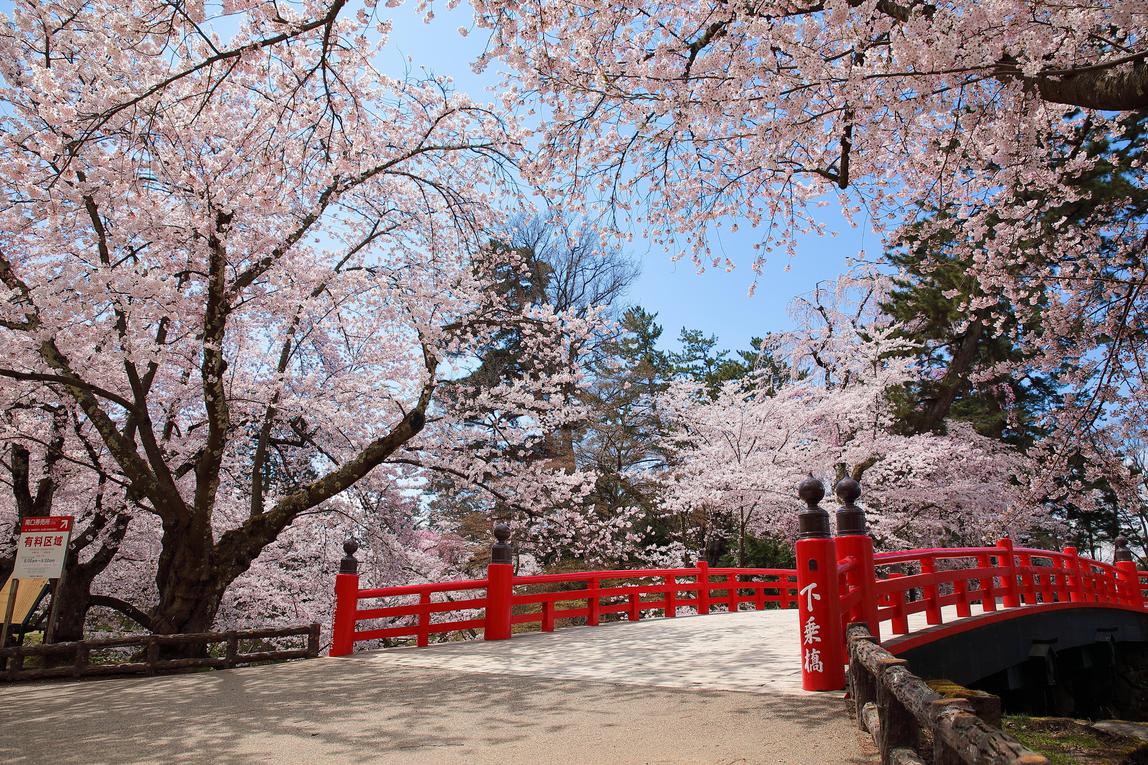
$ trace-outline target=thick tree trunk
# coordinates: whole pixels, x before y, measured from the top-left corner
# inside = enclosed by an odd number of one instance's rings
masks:
[[[67,573],[57,591],[56,595],[59,599],[59,605],[56,612],[56,621],[53,633],[53,642],[67,642],[83,640],[86,615],[90,607],[91,585],[96,572],[91,572],[83,567],[76,567]]]
[[[171,634],[209,631],[214,621],[226,584],[218,581],[214,564],[214,544],[210,527],[196,519],[165,521],[156,581],[159,594],[159,601],[152,614],[153,631],[160,634]]]

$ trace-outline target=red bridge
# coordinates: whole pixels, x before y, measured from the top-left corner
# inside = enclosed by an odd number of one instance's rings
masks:
[[[506,640],[525,631],[550,632],[571,621],[589,626],[647,618],[751,611],[776,613],[792,636],[784,654],[792,672],[799,666],[804,690],[837,690],[845,688],[845,630],[850,623],[865,623],[892,653],[930,664],[934,674],[965,683],[1029,656],[1033,635],[1055,635],[1060,650],[1102,639],[1115,642],[1148,640],[1144,572],[1139,572],[1122,540],[1118,540],[1114,565],[1081,557],[1073,547],[1054,552],[1015,546],[1007,537],[993,546],[875,553],[859,506],[860,486],[848,478],[835,488],[844,505],[837,513],[837,535],[831,536],[829,514],[819,506],[825,489],[811,477],[798,490],[807,507],[800,515],[795,569],[727,568],[699,561],[695,567],[515,576],[508,527],[496,524],[492,558],[484,579],[360,590],[354,541],[349,541],[337,583],[332,656],[352,654],[356,643],[410,637],[419,647],[430,644],[432,636],[481,633],[486,641]],[[981,640],[977,650],[952,650],[961,637]]]

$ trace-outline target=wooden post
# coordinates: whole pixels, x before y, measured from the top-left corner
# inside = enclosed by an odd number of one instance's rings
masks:
[[[359,587],[358,562],[354,555],[359,546],[355,539],[349,539],[342,545],[345,553],[340,565],[340,573],[336,576],[335,594],[336,598],[333,621],[332,646],[329,652],[330,656],[342,656],[351,654],[353,650],[355,625],[356,624]]]
[[[597,576],[592,576],[590,580],[588,588],[589,592],[587,599],[587,607],[588,611],[587,620],[587,625],[592,626],[598,626],[600,619],[600,598],[599,594],[600,582]]]
[[[157,664],[159,660],[159,643],[156,635],[153,634],[148,637],[147,641],[146,654],[147,674],[154,675],[157,670]]]
[[[8,640],[18,589],[21,581],[15,577],[10,580],[10,587],[7,602],[5,608],[3,625],[0,631],[0,649],[8,648]]]
[[[737,613],[739,610],[739,592],[737,574],[731,574],[726,577],[727,588],[726,592],[727,602],[727,611],[730,613]]]
[[[1073,603],[1083,602],[1085,597],[1078,551],[1075,546],[1066,546],[1062,551],[1066,558],[1065,562],[1067,571],[1069,596],[1069,601]]]
[[[488,641],[510,639],[511,635],[513,584],[513,550],[508,541],[510,534],[509,527],[503,523],[496,523],[493,532],[497,541],[492,547],[491,562],[488,567],[487,580],[487,599],[485,619],[484,640]]]
[[[705,560],[698,560],[697,565],[698,573],[696,577],[697,589],[698,613],[703,615],[710,614],[710,587],[708,569],[710,564]]]
[[[836,512],[837,530],[835,545],[838,561],[851,557],[857,561],[856,567],[847,575],[847,583],[862,592],[857,606],[844,616],[847,622],[864,622],[872,635],[879,635],[876,597],[874,593],[876,578],[874,563],[874,545],[868,533],[864,512],[856,503],[861,495],[861,485],[853,478],[845,478],[838,482],[834,490],[842,505]]]
[[[1069,580],[1069,569],[1063,555],[1057,555],[1053,557],[1053,569],[1056,581],[1054,586],[1056,602],[1065,603],[1069,602],[1069,595],[1070,591]]]
[[[844,638],[838,586],[836,543],[830,533],[828,513],[818,506],[825,493],[823,484],[811,475],[799,486],[798,495],[807,505],[807,509],[799,513],[799,536],[796,546],[798,589],[799,632],[802,654],[802,685],[805,690],[840,690],[845,688],[844,663]]]
[[[314,658],[318,656],[320,645],[320,627],[319,623],[311,623],[309,627],[307,643],[307,657]]]
[[[998,540],[997,547],[1002,551],[997,554],[999,567],[1005,571],[1002,576],[1003,594],[1002,606],[1006,608],[1012,608],[1019,607],[1020,603],[1017,582],[1017,577],[1015,559],[1013,553],[1013,543],[1010,537],[1004,537]]]
[[[238,653],[238,638],[234,630],[226,632],[226,644],[225,667],[229,668],[234,667]]]
[[[996,611],[996,596],[995,577],[991,573],[993,566],[990,555],[986,553],[977,554],[977,566],[983,573],[979,575],[980,587],[982,592],[981,599],[982,610],[988,612]]]
[[[965,618],[971,616],[971,612],[970,601],[968,595],[968,580],[962,577],[955,580],[954,585],[954,591],[957,597],[956,606],[956,611],[958,618]]]
[[[418,630],[416,636],[416,645],[420,647],[425,647],[429,644],[429,640],[431,617],[430,607],[432,602],[430,589],[420,592],[419,603],[419,610],[417,615],[418,623]]]
[[[542,615],[541,630],[544,632],[551,632],[555,629],[554,606],[554,601],[547,600],[542,603]]]
[[[664,612],[664,616],[668,618],[672,618],[676,617],[677,604],[676,603],[676,577],[668,574],[665,578],[667,588]]]
[[[54,642],[55,624],[57,618],[60,598],[59,596],[67,569],[65,565],[60,577],[51,580],[51,604],[44,633],[43,643],[48,644]]]
[[[1139,575],[1131,552],[1127,546],[1126,537],[1118,536],[1115,541],[1114,564],[1118,571],[1118,590],[1120,602],[1134,608],[1144,609],[1144,602],[1139,589]]]
[[[883,763],[890,762],[892,752],[896,749],[907,749],[911,751],[916,749],[919,737],[919,726],[913,714],[897,699],[885,677],[886,674],[897,673],[910,674],[903,666],[895,665],[886,668],[877,680],[877,705],[879,724],[878,747],[881,753]]]
[[[902,635],[908,633],[908,619],[905,607],[905,592],[895,592],[890,594],[890,605],[892,609],[892,614],[890,627],[891,631],[894,635]],[[905,574],[898,572],[889,572],[886,577],[889,579],[904,578]]]
[[[923,586],[923,595],[926,602],[926,620],[928,625],[938,625],[942,623],[941,610],[938,601],[938,586],[934,583],[930,583]],[[925,554],[920,559],[921,574],[926,575],[932,575],[936,573],[935,559],[931,555]]]
[[[1023,604],[1028,605],[1036,605],[1036,596],[1034,584],[1034,575],[1032,571],[1032,560],[1030,554],[1022,553],[1018,555],[1020,568],[1019,573],[1022,585]]]

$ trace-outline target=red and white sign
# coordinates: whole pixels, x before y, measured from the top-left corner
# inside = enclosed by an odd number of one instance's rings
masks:
[[[48,516],[22,518],[15,564],[12,577],[20,579],[50,579],[59,578],[63,572],[67,555],[67,551],[74,520],[72,516]]]

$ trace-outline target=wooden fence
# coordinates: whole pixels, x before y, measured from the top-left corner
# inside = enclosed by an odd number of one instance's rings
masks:
[[[1048,759],[1029,750],[1004,732],[978,717],[969,700],[945,698],[906,668],[906,660],[898,658],[881,647],[864,624],[853,624],[848,628],[849,680],[859,728],[869,732],[880,750],[883,765],[925,765],[919,753],[922,732],[927,732],[933,743],[932,758],[933,765],[1048,765]]]
[[[148,674],[174,670],[204,668],[229,668],[253,663],[317,657],[319,652],[320,628],[317,623],[306,626],[165,635],[158,634],[25,646],[17,646],[0,649],[0,680],[12,681],[67,677],[76,678],[95,675]],[[296,648],[281,648],[241,651],[241,641],[267,641],[291,637],[306,637],[304,646]],[[161,648],[176,645],[201,646],[204,655],[178,658],[161,658]],[[115,661],[115,656],[98,656],[102,652],[121,651],[134,648],[127,660]],[[25,667],[25,658],[39,657],[45,666]],[[213,644],[223,644],[223,655],[212,655],[208,649]]]

